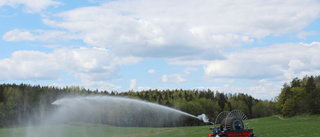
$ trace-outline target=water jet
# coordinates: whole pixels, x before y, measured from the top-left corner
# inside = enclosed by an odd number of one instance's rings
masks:
[[[154,103],[144,101],[137,99],[128,98],[124,97],[108,96],[78,96],[76,97],[67,97],[59,99],[53,102],[54,109],[50,115],[45,116],[40,125],[44,126],[67,125],[78,125],[97,124],[107,126],[135,127],[171,127],[182,126],[185,118],[193,118],[198,119],[204,122],[209,122],[207,117],[204,114],[197,116],[172,108]],[[34,131],[35,128],[30,128],[30,131],[28,131],[28,136],[32,136],[39,137],[45,135],[47,131],[43,129],[42,130]],[[62,128],[57,128],[56,131],[57,136],[64,136],[66,131]],[[83,131],[85,135],[85,127]]]
[[[181,117],[190,117],[198,119],[208,123],[208,118],[204,114],[197,116],[192,115],[188,113],[172,108],[154,103],[144,101],[136,99],[122,97],[108,96],[81,96],[79,97],[70,97],[59,99],[52,103],[52,104],[57,106],[57,110],[51,115],[50,119],[45,120],[45,123],[58,123],[56,122],[64,123],[78,120],[84,122],[100,122],[105,124],[109,124],[117,126],[153,126],[157,127],[170,126],[179,126],[181,123]]]

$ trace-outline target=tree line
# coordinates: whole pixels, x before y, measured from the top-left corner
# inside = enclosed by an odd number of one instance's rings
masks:
[[[132,90],[123,92],[111,91],[101,91],[82,88],[78,86],[67,86],[62,88],[53,86],[46,86],[22,84],[0,84],[0,127],[22,126],[31,121],[34,123],[39,123],[41,118],[45,117],[54,110],[53,102],[58,99],[67,96],[80,96],[78,95],[89,96],[99,95],[108,96],[119,96],[139,99],[167,106],[189,113],[196,116],[204,113],[209,117],[210,121],[214,121],[214,119],[221,111],[230,111],[236,109],[243,111],[248,118],[256,118],[279,114],[285,117],[290,117],[301,114],[320,114],[320,76],[305,76],[303,79],[295,78],[289,84],[285,83],[279,95],[273,100],[266,100],[256,99],[250,95],[241,93],[237,93],[233,94],[229,93],[222,93],[208,89],[204,90],[192,89],[194,90],[173,89],[162,90],[154,89],[139,91],[132,91]],[[201,122],[194,119],[184,120],[184,125],[193,125],[201,124]]]
[[[302,79],[296,78],[293,79],[290,84],[284,83],[283,88],[282,87],[281,92],[277,98],[276,111],[286,117],[290,117],[301,114],[320,114],[320,76],[306,76]]]
[[[196,116],[204,113],[209,117],[210,121],[214,121],[214,119],[221,111],[230,111],[236,109],[243,111],[249,118],[255,118],[273,115],[276,109],[275,108],[276,104],[272,101],[256,99],[247,94],[239,93],[233,94],[221,93],[217,91],[205,90],[184,90],[180,89],[166,90],[151,89],[137,92],[133,91],[120,92],[114,91],[101,91],[82,88],[78,86],[65,87],[61,88],[52,86],[45,86],[22,84],[18,85],[14,84],[0,84],[0,127],[22,126],[31,121],[34,123],[40,122],[40,119],[47,116],[55,108],[51,103],[60,98],[67,96],[75,96],[82,95],[86,96],[97,95],[120,96],[134,98],[156,103],[177,109],[191,114]],[[201,122],[194,119],[184,121],[184,125],[193,125],[201,124]]]

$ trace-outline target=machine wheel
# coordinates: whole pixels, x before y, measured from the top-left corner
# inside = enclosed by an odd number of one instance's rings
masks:
[[[241,118],[237,117],[232,117],[230,118],[225,118],[221,123],[220,130],[226,130],[233,131],[237,130],[236,127],[237,126],[239,126],[239,128],[244,129],[244,125]]]

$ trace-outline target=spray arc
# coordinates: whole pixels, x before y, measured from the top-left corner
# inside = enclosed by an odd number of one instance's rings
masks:
[[[58,137],[64,136],[68,136],[68,131],[65,130],[63,125],[67,125],[71,126],[75,125],[83,128],[84,129],[80,131],[85,135],[87,134],[87,130],[86,125],[99,125],[108,126],[131,127],[171,127],[182,126],[184,118],[193,118],[201,120],[205,122],[209,120],[204,114],[197,116],[172,108],[154,103],[143,101],[142,100],[129,98],[112,96],[78,96],[76,97],[65,97],[57,100],[52,103],[53,107],[50,113],[45,116],[37,126],[50,127],[52,126],[55,127],[55,136]],[[28,128],[26,133],[27,133],[26,137],[41,137],[46,136],[48,132],[52,130],[51,128],[42,128],[39,131],[38,128]]]
[[[183,122],[182,117],[190,117],[198,119],[205,122],[208,122],[208,118],[204,114],[197,116],[172,108],[154,103],[144,101],[137,99],[127,98],[123,97],[107,96],[81,96],[79,97],[63,98],[51,103],[58,108],[47,121],[48,124],[53,122],[58,123],[67,123],[71,121],[77,121],[81,120],[83,122],[89,121],[90,122],[96,122],[105,123],[117,126],[130,126],[157,127],[176,126],[180,126]]]

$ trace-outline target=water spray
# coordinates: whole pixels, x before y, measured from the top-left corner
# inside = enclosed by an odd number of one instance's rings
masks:
[[[201,120],[206,123],[209,123],[209,120],[205,114],[202,114],[196,117],[200,120]]]
[[[198,119],[206,123],[210,122],[204,114],[197,116],[172,108],[154,103],[144,101],[136,99],[122,97],[108,96],[79,96],[81,97],[63,98],[55,101],[52,104],[57,106],[58,110],[53,116],[54,122],[59,121],[63,123],[73,120],[73,121],[77,120],[82,119],[86,121],[102,121],[106,123],[110,123],[114,124],[118,126],[140,126],[135,123],[138,123],[143,126],[154,126],[158,127],[167,126],[181,126],[182,123],[181,116],[186,116]],[[85,119],[88,117],[95,120]],[[133,119],[134,122],[127,122]],[[144,118],[146,117],[151,117],[148,119]],[[149,123],[151,121],[156,124]],[[124,123],[126,124],[121,124],[120,122]]]
[[[171,127],[182,126],[184,121],[185,117],[190,117],[198,119],[206,123],[210,123],[208,118],[203,114],[197,116],[172,108],[154,103],[144,101],[136,99],[122,97],[110,96],[79,96],[77,97],[67,97],[57,100],[52,103],[54,109],[46,116],[41,119],[40,126],[44,125],[45,126],[74,125],[99,124],[107,126],[135,127]],[[35,128],[30,128],[27,132],[27,137],[41,137],[46,135],[50,129],[35,130]],[[63,127],[55,130],[56,137],[65,136],[66,132],[65,132]],[[84,128],[84,135],[86,131]]]

